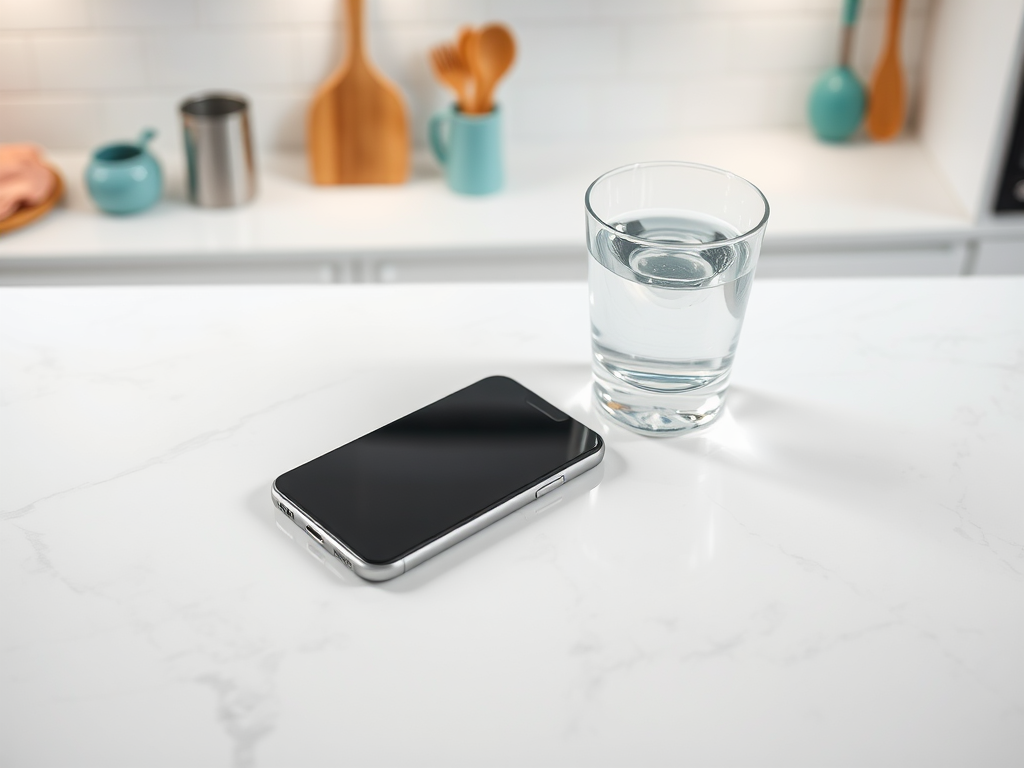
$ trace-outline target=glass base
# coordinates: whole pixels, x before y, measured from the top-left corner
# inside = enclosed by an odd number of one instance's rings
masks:
[[[703,430],[715,422],[723,411],[725,387],[716,387],[714,392],[708,393],[693,392],[683,396],[660,396],[647,392],[631,392],[605,386],[599,381],[594,381],[594,396],[598,412],[615,424],[642,435],[671,437]]]

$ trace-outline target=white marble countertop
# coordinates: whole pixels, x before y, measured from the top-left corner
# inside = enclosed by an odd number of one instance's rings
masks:
[[[1024,729],[1024,278],[765,281],[754,287],[727,417],[703,435],[667,440],[644,439],[600,423],[589,406],[587,303],[584,285],[0,289],[0,764],[21,766],[574,765],[1020,765]],[[374,585],[329,568],[301,533],[280,524],[268,494],[275,475],[484,375],[509,374],[605,434],[609,452],[603,466],[392,582]]]

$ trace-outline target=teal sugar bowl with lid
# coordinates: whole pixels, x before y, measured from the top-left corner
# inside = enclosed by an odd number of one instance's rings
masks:
[[[89,194],[100,209],[111,214],[129,214],[143,211],[153,206],[161,198],[163,181],[160,165],[147,148],[147,144],[155,135],[155,131],[148,129],[143,131],[137,143],[112,143],[99,148],[95,151],[85,172],[85,181]]]

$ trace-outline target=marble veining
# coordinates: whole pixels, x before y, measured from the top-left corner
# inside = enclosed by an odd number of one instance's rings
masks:
[[[726,417],[704,434],[673,440],[644,439],[602,423],[590,407],[586,290],[582,285],[65,289],[2,289],[0,305],[0,763],[15,765],[626,765],[1016,765],[1024,743],[1024,341],[1024,279],[969,279],[758,282],[753,293]],[[269,485],[277,474],[474,380],[495,373],[509,374],[604,433],[609,447],[605,464],[391,583],[366,584],[324,553],[269,504]]]

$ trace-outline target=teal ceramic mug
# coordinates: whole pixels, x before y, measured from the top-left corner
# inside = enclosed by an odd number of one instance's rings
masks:
[[[452,190],[463,194],[480,195],[495,192],[503,186],[504,178],[501,139],[501,113],[496,105],[491,112],[484,114],[465,114],[453,106],[432,116],[429,126],[429,135],[431,147],[437,159],[443,166],[447,183]]]
[[[145,130],[136,144],[126,143],[113,143],[101,147],[94,152],[85,174],[86,185],[90,195],[99,208],[107,213],[120,214],[136,213],[148,209],[160,198],[162,190],[162,173],[159,165],[146,146],[155,135],[153,130]]]

